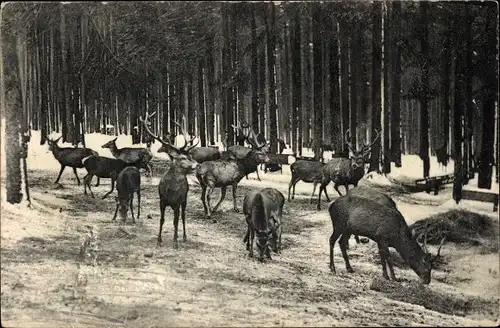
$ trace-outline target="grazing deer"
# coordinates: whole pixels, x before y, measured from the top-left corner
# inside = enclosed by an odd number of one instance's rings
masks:
[[[349,158],[333,158],[324,165],[322,177],[323,176],[320,186],[317,208],[319,211],[321,207],[321,192],[326,191],[326,187],[332,180],[334,183],[334,188],[341,197],[342,195],[338,189],[339,185],[344,185],[347,193],[349,184],[353,184],[356,188],[358,184],[359,180],[361,180],[365,173],[365,164],[367,155],[371,153],[371,148],[381,135],[377,130],[377,135],[374,139],[371,144],[367,145],[365,143],[360,151],[354,150],[352,144],[347,139],[348,129],[346,132],[346,142],[353,155]]]
[[[270,248],[276,253],[281,250],[281,218],[285,199],[281,192],[273,188],[266,188],[259,191],[255,190],[250,192],[245,196],[243,206],[243,211],[245,215],[247,224],[247,232],[244,241],[249,252],[250,257],[254,257],[253,248],[255,235],[257,235],[257,240],[256,242],[259,253],[259,260],[263,262],[264,252],[271,261]]]
[[[322,172],[325,164],[317,161],[302,160],[298,160],[290,165],[291,177],[288,190],[288,201],[290,202],[290,191],[293,186],[293,192],[291,196],[291,199],[294,199],[295,191],[295,185],[300,181],[308,183],[314,183],[313,190],[310,201],[312,204],[315,190],[318,183],[321,183],[322,179]],[[325,189],[325,195],[329,203],[330,199]]]
[[[118,210],[119,210],[122,221],[125,222],[127,217],[128,208],[130,207],[133,222],[135,223],[133,208],[133,199],[134,193],[137,193],[138,205],[138,212],[137,217],[139,220],[140,214],[140,203],[141,199],[140,192],[141,175],[139,169],[135,167],[125,167],[119,174],[116,181],[116,188],[118,196],[115,198],[116,202],[116,207],[114,215],[112,220],[114,221],[116,218]]]
[[[228,157],[228,159],[223,159],[212,161],[206,161],[197,167],[196,176],[202,188],[202,193],[201,197],[204,207],[204,211],[208,218],[211,218],[211,213],[216,211],[224,199],[226,194],[227,186],[232,185],[234,211],[239,212],[236,203],[236,197],[237,185],[242,178],[250,173],[255,172],[259,164],[269,162],[269,157],[255,144],[255,149],[251,149],[244,157],[239,158],[231,152],[226,153],[223,157]],[[221,188],[221,198],[212,211],[210,205],[210,197],[215,187]]]
[[[92,155],[98,156],[97,152],[91,149],[87,148],[59,147],[57,144],[62,137],[62,136],[54,140],[53,140],[48,137],[47,138],[49,149],[53,154],[56,160],[60,163],[61,167],[58,177],[54,183],[58,183],[61,176],[63,172],[66,167],[71,167],[76,177],[78,185],[81,185],[80,180],[77,173],[77,168],[84,168],[82,161],[85,158]],[[97,177],[97,182],[95,186],[99,186],[100,181]]]
[[[333,228],[333,232],[329,240],[330,252],[330,268],[332,272],[336,273],[333,258],[333,250],[335,242],[340,238],[339,243],[346,266],[347,272],[354,272],[349,262],[347,251],[348,240],[351,234],[368,237],[377,243],[381,260],[384,279],[389,279],[386,267],[387,265],[392,279],[397,280],[395,276],[393,266],[388,247],[393,247],[418,276],[423,284],[430,284],[432,264],[435,259],[427,251],[425,236],[424,251],[413,236],[410,229],[401,213],[395,209],[384,205],[376,201],[363,197],[347,195],[335,200],[329,207],[329,212]],[[438,257],[444,239],[443,239],[437,253]]]
[[[146,148],[134,148],[128,147],[119,149],[116,144],[117,137],[101,146],[102,148],[106,148],[110,149],[111,153],[115,158],[120,159],[128,163],[135,163],[140,161],[139,168],[145,168],[149,173],[150,178],[152,174],[151,168],[149,164],[153,156],[150,150]]]
[[[84,194],[87,195],[87,186],[89,190],[92,198],[95,198],[90,186],[90,182],[94,175],[100,178],[111,178],[111,190],[102,197],[103,200],[110,194],[114,191],[115,183],[120,173],[125,167],[134,166],[137,168],[141,167],[142,161],[141,159],[134,163],[128,163],[123,160],[99,156],[92,155],[92,156],[85,157],[82,161],[83,166],[85,167],[88,173],[84,178]]]
[[[252,225],[252,220],[257,219],[253,216],[258,215],[259,211],[263,212],[267,218],[271,232],[272,238],[268,239],[270,248],[276,253],[281,253],[282,245],[281,241],[282,229],[282,215],[285,198],[281,192],[273,188],[266,188],[259,191],[255,190],[248,193],[244,198],[243,211],[245,215],[248,226],[247,232],[244,238],[243,242],[246,243],[247,250],[251,251],[251,256],[253,256],[253,239],[251,243],[249,239],[251,233]],[[262,209],[258,207],[258,203],[257,195],[260,195],[264,208]],[[258,247],[263,244],[258,241]],[[257,235],[259,238],[259,234],[257,231]]]
[[[157,241],[157,245],[161,247],[162,239],[161,237],[163,225],[165,220],[165,210],[167,206],[170,206],[174,212],[174,248],[178,248],[178,226],[180,210],[182,210],[183,240],[187,240],[185,224],[185,211],[187,203],[187,196],[189,189],[189,185],[187,181],[186,175],[194,171],[199,164],[193,160],[190,154],[184,149],[187,144],[187,139],[185,139],[186,144],[182,147],[178,148],[163,140],[151,132],[147,125],[148,119],[148,113],[146,113],[145,118],[140,117],[140,121],[145,125],[145,130],[150,136],[159,141],[166,150],[171,159],[172,159],[159,183],[158,187],[160,202],[160,211],[161,215],[160,222],[160,227]]]
[[[347,195],[367,198],[377,202],[384,205],[397,211],[398,210],[396,204],[392,199],[392,198],[381,192],[376,189],[361,185],[348,191]],[[356,243],[361,243],[357,234],[355,236]]]

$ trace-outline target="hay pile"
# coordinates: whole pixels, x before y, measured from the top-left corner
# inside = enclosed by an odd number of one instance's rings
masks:
[[[424,233],[427,225],[428,225],[427,243],[432,244],[439,244],[441,239],[446,236],[446,241],[450,242],[454,242],[458,244],[481,245],[486,246],[496,251],[498,250],[498,224],[495,224],[491,218],[487,216],[465,210],[453,210],[436,214],[422,220],[416,222],[410,227],[417,237]]]
[[[394,300],[422,306],[427,309],[453,315],[464,316],[474,313],[479,314],[496,319],[498,315],[498,300],[492,299],[485,299],[474,296],[460,295],[455,295],[447,293],[441,293],[431,290],[427,285],[422,285],[416,281],[401,283],[387,280],[381,277],[374,277],[369,289],[384,293],[389,298]]]

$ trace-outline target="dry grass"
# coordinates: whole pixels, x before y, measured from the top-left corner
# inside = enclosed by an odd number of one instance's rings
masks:
[[[464,316],[472,314],[477,314],[498,317],[498,312],[499,304],[498,299],[485,299],[474,296],[456,295],[448,293],[436,292],[427,286],[419,284],[418,282],[400,283],[393,282],[380,277],[374,277],[369,289],[381,292],[390,298],[399,301],[423,306],[427,309],[443,313],[459,316]]]

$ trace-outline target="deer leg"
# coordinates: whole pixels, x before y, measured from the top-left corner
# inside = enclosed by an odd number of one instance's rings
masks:
[[[247,224],[247,231],[245,237],[244,236],[243,242],[246,243],[246,249],[249,250],[250,248],[250,226],[251,225]]]
[[[162,201],[160,201],[160,215],[161,213],[160,221],[160,225],[158,237],[157,244],[157,246],[161,246],[162,240],[161,236],[162,232],[162,228],[165,220],[164,216],[165,214],[166,204]]]
[[[58,177],[54,183],[58,183],[61,176],[66,166],[62,165],[61,166],[61,167]]]
[[[383,273],[383,277],[388,280],[389,280],[389,277],[387,272],[386,265],[387,259],[389,255],[388,247],[382,242],[378,242],[377,244],[379,249],[379,253],[380,255]]]
[[[296,182],[296,178],[292,175],[291,181],[290,181],[288,189],[288,199],[289,203],[291,201],[290,197],[290,193],[292,186],[294,187]],[[293,195],[292,198],[293,200]]]
[[[210,186],[208,190],[206,190],[205,194],[205,198],[207,213],[207,217],[210,218],[212,213],[210,207],[210,196],[213,192],[214,188],[213,186]]]
[[[149,173],[150,178],[154,177],[152,175],[152,170],[150,165],[148,164],[147,163],[146,168]]]
[[[342,198],[342,194],[340,192],[338,187],[340,186],[336,183],[334,185],[334,189],[336,190],[340,197],[341,196]]]
[[[179,215],[180,209],[179,205],[174,208],[174,235],[173,239],[174,243],[173,247],[176,248],[178,248],[178,229]]]
[[[266,248],[266,257],[270,260],[272,260],[271,254],[269,246]]]
[[[257,168],[256,172],[258,180],[261,181],[261,179],[259,175],[259,171]]]
[[[201,194],[201,198],[204,209],[205,216],[207,213],[207,209],[205,199],[207,188],[205,185],[201,185],[202,190]]]
[[[113,218],[112,219],[113,222],[116,218],[119,206],[119,202],[117,202],[116,207]],[[85,181],[84,182],[85,184]]]
[[[334,252],[334,246],[336,242],[340,236],[341,235],[340,230],[341,229],[335,229],[334,227],[334,230],[329,240],[330,250],[330,268],[331,272],[335,273],[336,272],[334,264],[333,256]]]
[[[253,229],[254,228],[249,227],[250,233],[250,243],[249,256],[253,258],[254,254],[253,250],[254,248],[254,241],[255,233]]]
[[[131,194],[130,203],[130,209],[132,218],[132,222],[135,223],[135,220],[133,208],[133,193]]]
[[[316,182],[314,182],[312,196],[311,194],[310,203],[311,205],[313,202],[313,197],[318,183]]]
[[[115,179],[113,176],[111,179],[111,190],[102,197],[102,199],[104,199],[110,194],[114,191]]]
[[[221,188],[221,195],[220,199],[213,209],[212,208],[212,212],[216,212],[218,208],[224,199],[226,194],[227,188],[226,186],[225,186]]]
[[[77,169],[74,167],[73,166],[73,171],[76,177],[78,186],[80,186],[81,182],[80,184],[80,180],[77,173]]]
[[[235,184],[232,186],[233,202],[233,208],[236,213],[239,213],[239,209],[238,209],[236,201],[237,197],[236,194],[237,188],[237,184]]]
[[[344,259],[346,267],[347,272],[351,273],[354,272],[350,264],[347,253],[347,247],[350,236],[350,233],[344,233],[341,237],[339,241],[339,244],[341,249],[342,255]]]
[[[140,206],[141,198],[141,194],[139,189],[137,192],[138,206],[137,220],[138,219],[140,218],[140,210],[141,204]]]
[[[344,185],[346,190],[346,195],[349,189],[349,184],[347,183]]]
[[[181,205],[182,215],[183,233],[183,241],[186,241],[187,239],[185,223],[186,220],[185,215],[185,211],[187,203],[187,201],[184,201]]]
[[[322,182],[320,185],[319,193],[318,197],[317,210],[320,210],[321,208],[321,195],[324,190],[325,195],[327,195],[326,192],[326,187]],[[328,199],[328,196],[327,197]]]
[[[90,173],[88,173],[84,179],[85,193],[86,195],[86,188],[88,187],[89,190],[92,198],[96,198],[95,197],[91,189],[90,183],[92,179],[93,175]]]
[[[324,193],[328,202],[330,202],[331,201],[329,196],[328,195],[327,190],[325,185],[324,192]]]
[[[96,181],[95,187],[98,187],[100,184],[100,179],[101,178],[97,177],[97,183]]]

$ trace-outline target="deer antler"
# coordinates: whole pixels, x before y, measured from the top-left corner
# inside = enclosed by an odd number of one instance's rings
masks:
[[[436,259],[440,256],[440,252],[441,248],[443,245],[447,237],[448,236],[444,236],[441,241],[439,246],[437,252],[435,259]]]
[[[190,149],[195,147],[198,143],[194,145],[187,149],[186,148],[187,145],[193,141],[196,137],[194,137],[188,141],[188,137],[183,128],[182,125],[175,121],[172,121],[177,125],[178,125],[184,138],[185,142],[185,143],[182,147],[178,148],[182,151],[189,151]],[[185,119],[184,115],[183,114],[182,119],[184,123]]]
[[[367,145],[365,144],[363,145],[363,149],[365,152],[371,150],[371,148],[379,138],[380,136],[380,131],[379,131],[375,129],[376,135],[376,136],[373,140],[371,144]]]
[[[350,139],[350,129],[347,129],[344,137],[345,139],[345,141],[348,147],[352,152],[353,150],[353,148],[351,143],[349,139]]]
[[[149,114],[150,113],[146,112],[144,120],[141,115],[139,118],[139,119],[143,124],[146,132],[152,137],[157,140],[163,145],[167,147],[173,148],[178,151],[180,150],[176,147],[175,147],[169,143],[160,138],[156,135],[152,133],[152,132],[149,128],[147,123],[149,118],[151,117],[156,113],[153,113],[153,115],[149,115]]]

